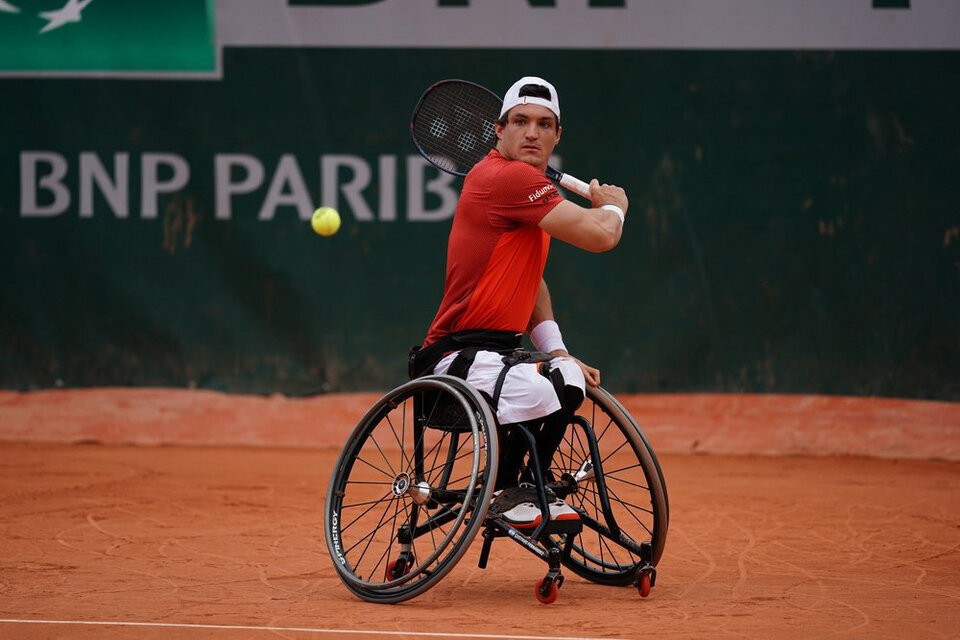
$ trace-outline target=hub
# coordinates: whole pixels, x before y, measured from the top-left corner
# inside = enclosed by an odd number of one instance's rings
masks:
[[[395,477],[392,484],[392,491],[394,495],[400,497],[404,495],[409,495],[414,502],[421,505],[428,503],[431,497],[432,493],[430,485],[424,481],[415,484],[408,473],[402,472]]]
[[[402,472],[396,476],[392,484],[392,490],[395,496],[401,496],[407,492],[411,485],[411,479],[408,473]]]

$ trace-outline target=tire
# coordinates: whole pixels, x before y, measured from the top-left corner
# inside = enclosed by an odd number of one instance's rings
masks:
[[[339,577],[351,592],[369,602],[396,603],[415,597],[437,584],[458,562],[483,524],[493,491],[498,457],[496,422],[486,401],[477,391],[456,377],[430,376],[411,381],[384,395],[363,417],[349,437],[339,457],[328,488],[325,510],[325,531],[328,550]],[[404,572],[391,570],[402,557]]]
[[[571,553],[562,563],[581,577],[597,583],[624,586],[632,584],[641,563],[647,560],[655,566],[663,553],[668,526],[669,512],[667,492],[661,468],[653,451],[636,422],[612,396],[601,388],[588,387],[585,400],[568,427],[564,439],[551,462],[551,471],[556,479],[566,473],[576,478],[580,474],[576,492],[566,498],[568,504],[579,512],[584,523],[583,531],[574,536]],[[594,463],[588,431],[595,434],[602,478],[586,469],[587,463]],[[604,494],[609,504],[609,515],[603,507]]]

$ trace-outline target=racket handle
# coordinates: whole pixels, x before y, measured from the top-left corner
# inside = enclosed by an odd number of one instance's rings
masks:
[[[551,179],[559,182],[562,187],[575,192],[587,199],[590,199],[590,192],[589,185],[581,180],[571,175],[560,172],[548,166],[547,176]]]
[[[585,198],[590,199],[590,189],[588,184],[577,178],[568,174],[562,174],[560,184],[566,188],[576,192]]]

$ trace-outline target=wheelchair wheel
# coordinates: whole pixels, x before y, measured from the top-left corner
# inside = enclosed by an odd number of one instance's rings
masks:
[[[551,463],[551,471],[556,479],[568,474],[576,480],[577,492],[567,497],[567,503],[580,512],[584,527],[582,532],[574,536],[570,554],[563,564],[580,576],[597,583],[626,586],[634,583],[640,566],[656,565],[663,552],[668,525],[669,511],[666,487],[658,461],[643,433],[630,415],[611,395],[601,388],[588,387],[585,400],[573,419]]]
[[[492,496],[498,457],[496,423],[488,404],[477,391],[456,377],[430,376],[410,381],[382,397],[363,417],[346,442],[335,467],[328,490],[325,511],[325,530],[328,549],[340,578],[351,592],[368,602],[395,603],[415,597],[435,585],[455,566],[481,527]]]

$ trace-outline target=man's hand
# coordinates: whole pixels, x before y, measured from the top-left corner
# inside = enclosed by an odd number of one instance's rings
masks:
[[[625,213],[628,208],[628,200],[624,190],[618,186],[606,184],[599,184],[598,180],[594,179],[590,183],[590,197],[593,208],[598,208],[605,204],[612,204],[620,207]]]
[[[595,178],[590,184],[590,195],[592,206],[588,210],[569,200],[562,199],[539,221],[538,226],[552,237],[577,247],[593,252],[604,252],[613,249],[620,241],[623,230],[623,222],[616,208],[626,214],[628,207],[628,200],[623,189],[614,185],[605,184],[600,185]],[[611,209],[604,209],[604,205],[611,205]]]
[[[586,383],[591,386],[596,387],[600,385],[600,371],[593,367],[587,365],[577,358],[572,356],[566,350],[555,350],[549,353],[552,356],[569,358],[575,361],[582,370]]]

